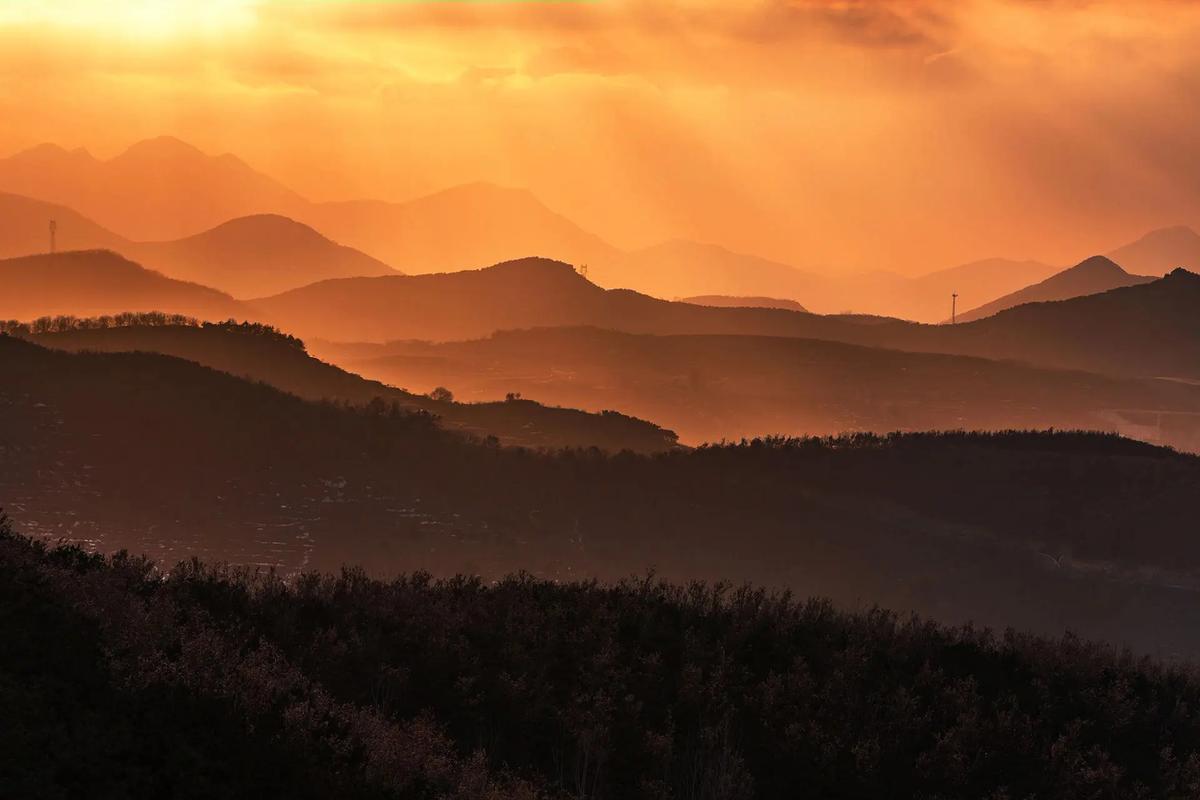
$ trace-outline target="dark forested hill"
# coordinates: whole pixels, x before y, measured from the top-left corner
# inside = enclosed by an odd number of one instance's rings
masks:
[[[498,333],[486,339],[438,344],[396,342],[377,346],[317,344],[320,354],[366,376],[422,390],[445,385],[463,399],[495,399],[515,391],[546,402],[590,409],[615,408],[665,424],[691,444],[772,433],[823,435],[855,430],[881,431],[946,429],[1077,428],[1121,431],[1135,437],[1200,452],[1200,387],[1164,381],[1118,379],[1088,373],[1037,368],[1016,363],[952,355],[915,353],[801,338],[746,336],[648,336],[585,328],[546,328]]]
[[[503,444],[536,447],[597,447],[618,451],[658,452],[675,446],[675,435],[647,422],[617,413],[587,413],[571,408],[550,407],[516,398],[501,402],[454,402],[452,398],[425,396],[366,379],[309,356],[301,341],[257,324],[138,324],[98,327],[91,321],[65,320],[57,329],[23,335],[49,347],[74,351],[117,352],[145,351],[180,357],[225,372],[263,382],[306,399],[364,404],[379,400],[400,405],[405,410],[433,413],[447,428],[483,438],[494,437]]]
[[[833,597],[838,603],[878,602],[898,610],[917,609],[935,618],[1058,632],[1066,628],[1167,655],[1200,653],[1200,543],[1193,537],[1200,459],[1104,435],[958,434],[762,442],[649,457],[582,451],[547,454],[476,444],[441,430],[428,419],[382,403],[359,409],[313,403],[175,358],[143,353],[69,354],[0,336],[0,497],[24,531],[110,549],[124,546],[169,561],[193,555],[296,569],[356,562],[382,574],[423,567],[441,575],[463,571],[493,577],[521,568],[546,578],[622,577],[655,567],[666,577],[747,580]]]
[[[380,583],[357,571],[303,577],[290,585],[189,563],[164,579],[141,558],[91,558],[74,549],[47,550],[14,535],[0,525],[0,748],[0,790],[7,796],[171,796],[503,800],[695,797],[752,800],[791,796],[798,786],[815,798],[1051,797],[1108,799],[1193,797],[1200,782],[1200,723],[1191,711],[1200,701],[1196,674],[1134,659],[1073,638],[1051,640],[938,626],[873,610],[850,613],[757,590],[675,586],[648,579],[607,586],[513,578],[491,585],[470,578],[436,582],[423,573]]]

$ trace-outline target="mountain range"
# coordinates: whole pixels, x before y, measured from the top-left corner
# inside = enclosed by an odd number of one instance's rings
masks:
[[[977,321],[954,325],[927,325],[895,320],[867,320],[763,308],[716,308],[661,300],[626,290],[605,290],[589,282],[568,265],[547,260],[527,259],[478,270],[435,275],[349,279],[323,282],[251,303],[264,320],[309,338],[348,342],[382,342],[399,339],[446,341],[483,338],[499,330],[536,327],[589,326],[636,334],[713,334],[800,337],[900,350],[1019,360],[1038,365],[1127,376],[1200,379],[1200,276],[1181,269],[1152,282],[1052,303],[1029,303]]]
[[[958,322],[967,322],[991,316],[1003,310],[1028,303],[1059,301],[1104,292],[1113,289],[1136,285],[1153,281],[1152,277],[1130,274],[1113,261],[1103,256],[1094,256],[1073,267],[1058,273],[1040,282],[1004,296],[957,316]]]
[[[81,325],[24,334],[26,339],[56,350],[116,353],[147,352],[181,358],[209,368],[270,385],[308,400],[362,405],[395,404],[404,411],[429,413],[446,429],[482,439],[490,437],[502,445],[544,448],[597,447],[612,451],[663,452],[675,447],[675,435],[654,425],[619,413],[591,414],[569,408],[548,407],[528,400],[465,403],[417,394],[360,377],[308,355],[302,342],[257,325],[237,324],[148,324],[135,321],[105,327]]]
[[[625,252],[547,207],[529,191],[481,183],[467,184],[403,202],[366,200],[314,203],[230,154],[211,156],[177,139],[162,137],[135,144],[113,159],[100,160],[85,152],[45,144],[0,160],[0,189],[73,208],[109,231],[102,234],[91,229],[94,225],[58,211],[63,247],[108,247],[141,261],[141,254],[112,241],[113,231],[133,242],[187,239],[244,216],[283,215],[365,255],[340,259],[338,266],[380,274],[381,264],[409,273],[449,272],[531,255],[587,266],[589,276],[600,286],[629,289],[664,298],[704,295],[763,296],[792,300],[815,312],[894,316],[932,323],[948,319],[950,295],[957,292],[961,307],[976,308],[1052,276],[1059,268],[1034,261],[987,259],[911,278],[884,271],[853,274],[797,269],[790,265],[697,242],[675,240]],[[1177,267],[1200,268],[1200,236],[1185,227],[1158,231],[1110,254],[1115,262],[1136,273],[1161,275]],[[199,279],[240,297],[268,294],[318,278],[346,276],[345,271],[298,271],[294,280],[249,286],[221,283],[239,269],[200,276],[183,271],[195,261],[183,259],[178,276]],[[19,238],[25,246],[45,241],[46,220],[33,215],[13,234],[0,230],[0,241]],[[242,246],[268,259],[263,243],[272,241],[271,231],[260,231]],[[172,264],[146,264],[172,275]],[[33,252],[4,250],[11,255]]]
[[[1019,360],[1043,366],[1127,376],[1200,380],[1200,276],[1181,269],[1155,281],[1051,303],[1028,303],[976,321],[955,325],[924,325],[896,320],[822,315],[771,308],[724,308],[665,301],[627,290],[604,290],[566,264],[543,259],[524,259],[483,269],[441,274],[327,280],[268,297],[242,302],[203,286],[171,280],[110,253],[89,251],[9,259],[0,263],[0,283],[5,289],[0,316],[23,319],[52,314],[92,315],[151,309],[211,319],[255,319],[311,340],[381,342],[402,339],[445,341],[483,338],[502,330],[536,327],[589,326],[636,334],[707,334],[799,337],[899,350]]]
[[[1090,373],[1049,369],[967,356],[915,353],[810,339],[740,335],[638,335],[591,328],[545,328],[494,334],[486,339],[435,344],[400,342],[379,346],[315,345],[319,353],[364,376],[423,389],[447,385],[463,399],[496,399],[514,391],[549,403],[592,410],[614,407],[672,428],[686,444],[752,438],[765,430],[784,435],[830,435],[848,431],[1063,429],[1114,430],[1139,438],[1200,453],[1200,387],[1164,381],[1117,379]]]
[[[744,580],[828,595],[841,603],[880,603],[945,619],[1048,631],[1071,630],[1168,654],[1200,652],[1193,587],[1200,576],[1200,549],[1191,534],[1199,459],[1113,437],[1081,434],[928,434],[793,442],[769,441],[648,456],[592,452],[538,453],[472,442],[440,429],[426,416],[316,403],[178,358],[152,353],[65,353],[0,335],[0,442],[5,447],[0,492],[13,519],[28,533],[110,551],[125,547],[170,562],[195,556],[279,570],[285,575],[357,562],[382,575],[419,565],[440,575],[471,574],[490,579],[520,569],[550,579],[628,576],[654,566],[660,576]],[[995,492],[996,481],[1023,476],[1010,492]]]
[[[101,226],[69,208],[13,194],[0,194],[0,257],[46,253],[49,246],[48,220],[56,221],[55,241],[58,250],[106,249],[170,277],[202,283],[241,298],[283,291],[328,278],[354,276],[399,274],[385,264],[358,251],[333,242],[310,227],[276,214],[262,214],[232,219],[204,232],[172,241],[132,241]]]
[[[1140,274],[1159,276],[1180,268],[1195,272],[1200,271],[1200,235],[1190,227],[1181,225],[1151,231],[1136,241],[1118,248],[1108,254],[1109,258],[1126,268]]]

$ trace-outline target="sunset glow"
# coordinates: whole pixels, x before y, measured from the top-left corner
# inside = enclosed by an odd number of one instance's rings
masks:
[[[78,0],[50,3],[16,0],[0,9],[0,111],[10,122],[0,132],[0,148],[9,153],[47,140],[111,157],[137,140],[170,133],[213,153],[232,152],[315,200],[368,196],[399,200],[479,179],[532,190],[552,207],[621,246],[645,245],[676,237],[704,240],[819,271],[890,269],[918,273],[989,255],[1070,263],[1157,226],[1193,221],[1200,213],[1192,149],[1177,146],[1200,135],[1195,103],[1200,11],[1170,0],[1111,2],[759,0],[755,2],[612,0],[584,3],[494,3],[223,0],[196,2]]]

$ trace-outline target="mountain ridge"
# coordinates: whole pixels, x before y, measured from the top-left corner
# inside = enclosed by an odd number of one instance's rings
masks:
[[[1155,279],[1149,276],[1133,275],[1109,258],[1097,255],[1089,258],[1040,282],[958,315],[958,322],[968,322],[994,315],[1003,310],[1028,303],[1059,301],[1149,282]]]

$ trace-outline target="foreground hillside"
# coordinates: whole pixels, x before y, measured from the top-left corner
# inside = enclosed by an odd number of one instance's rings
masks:
[[[71,549],[49,550],[14,535],[0,526],[0,683],[1,788],[6,796],[390,797],[487,799],[708,797],[747,800],[787,796],[800,787],[812,797],[1022,797],[1071,798],[1194,797],[1200,788],[1200,723],[1190,710],[1200,703],[1197,677],[1071,639],[1053,640],[941,627],[876,611],[841,614],[827,604],[743,589],[672,586],[649,578],[610,586],[511,578],[491,586],[470,578],[436,582],[423,573],[379,583],[354,570],[335,576],[306,575],[290,585],[188,563],[163,580],[148,561],[124,556],[108,561]]]
[[[572,447],[598,447],[614,451],[661,452],[676,445],[676,435],[653,424],[615,412],[587,413],[571,408],[546,407],[530,400],[514,398],[501,402],[461,403],[445,397],[432,398],[361,377],[309,356],[302,341],[257,324],[199,323],[193,320],[157,320],[150,315],[101,326],[101,320],[46,320],[11,328],[23,337],[49,347],[71,351],[160,353],[185,359],[221,371],[266,383],[308,400],[345,402],[360,405],[374,402],[397,403],[403,410],[432,413],[446,428],[481,438],[491,437],[506,445],[549,448]]]
[[[446,385],[464,399],[494,399],[515,391],[550,403],[590,409],[614,408],[667,425],[690,444],[758,435],[765,431],[791,435],[890,430],[1052,428],[1118,430],[1131,436],[1200,452],[1200,387],[1165,381],[1122,380],[1089,373],[1044,369],[1008,362],[953,355],[915,353],[801,338],[748,336],[647,336],[584,328],[545,328],[503,332],[481,340],[443,343],[397,342],[377,346],[317,344],[318,353],[362,375],[422,390]]]
[[[879,603],[899,610],[917,610],[949,623],[968,620],[1058,634],[1067,628],[1170,657],[1200,653],[1200,543],[1193,537],[1200,459],[1108,436],[1055,434],[961,434],[767,441],[648,457],[581,451],[546,454],[469,442],[440,428],[427,416],[380,403],[360,408],[314,403],[175,358],[143,353],[67,354],[0,336],[0,492],[7,510],[27,533],[79,542],[106,552],[124,547],[170,562],[196,556],[295,571],[358,562],[381,574],[417,568],[445,575],[467,572],[493,578],[521,569],[549,579],[620,578],[655,567],[664,577],[745,580],[829,596],[841,604]]]

